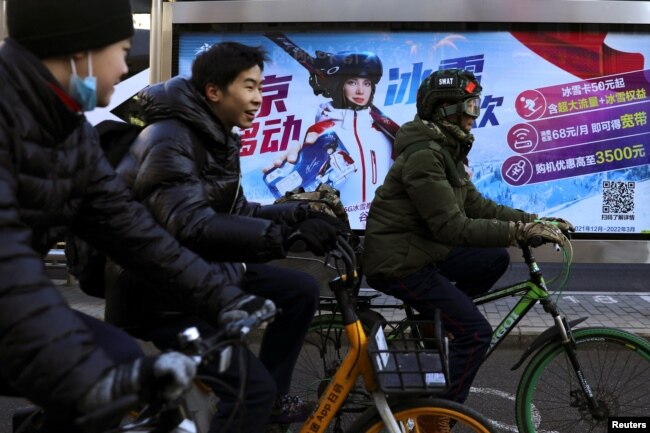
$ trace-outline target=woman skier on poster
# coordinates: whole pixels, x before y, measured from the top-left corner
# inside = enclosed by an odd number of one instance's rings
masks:
[[[302,147],[315,144],[320,137],[327,136],[329,142],[334,135],[342,144],[338,150],[346,152],[354,163],[356,171],[333,185],[341,191],[341,200],[346,209],[353,227],[363,229],[365,225],[365,218],[376,189],[382,182],[392,162],[393,143],[395,134],[399,126],[372,104],[377,84],[381,79],[383,72],[382,64],[378,56],[371,52],[365,51],[356,52],[346,51],[333,54],[316,51],[316,56],[313,60],[313,67],[319,72],[310,72],[309,82],[315,94],[331,98],[331,101],[319,105],[313,125],[307,129],[304,141],[300,147],[288,150],[284,158],[274,161],[274,166],[279,167],[285,160],[294,164]]]

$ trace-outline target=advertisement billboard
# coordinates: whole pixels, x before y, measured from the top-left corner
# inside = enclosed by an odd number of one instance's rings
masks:
[[[500,203],[543,215],[559,216],[573,221],[580,233],[620,235],[650,233],[650,128],[647,117],[650,83],[650,33],[557,30],[553,31],[329,31],[243,32],[176,31],[174,73],[189,76],[192,61],[198,52],[215,43],[228,40],[266,48],[272,60],[264,67],[264,100],[253,127],[241,132],[242,185],[249,200],[270,203],[285,192],[299,186],[312,190],[320,182],[338,187],[353,228],[363,230],[372,199],[392,163],[392,144],[399,125],[414,118],[417,87],[435,69],[462,68],[472,71],[482,83],[481,112],[472,131],[476,138],[467,163],[474,183],[483,194]],[[344,98],[341,77],[353,74],[368,78],[373,91],[371,102],[359,110],[341,109],[335,98]]]

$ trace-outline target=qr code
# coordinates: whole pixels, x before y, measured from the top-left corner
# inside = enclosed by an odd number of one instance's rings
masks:
[[[634,213],[634,202],[635,182],[613,181],[603,181],[602,185],[603,189],[603,214],[625,214]]]

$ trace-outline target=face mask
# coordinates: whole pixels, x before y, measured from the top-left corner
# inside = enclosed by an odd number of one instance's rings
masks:
[[[77,74],[75,64],[72,58],[70,59],[72,70],[69,86],[69,94],[81,107],[82,111],[92,111],[97,105],[96,81],[96,77],[93,76],[91,54],[92,53],[88,52],[88,67],[89,75],[82,80]]]

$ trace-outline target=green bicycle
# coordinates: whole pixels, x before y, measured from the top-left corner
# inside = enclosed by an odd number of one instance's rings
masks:
[[[537,337],[524,352],[512,369],[518,369],[529,359],[523,372],[516,393],[515,412],[518,431],[529,433],[554,432],[607,432],[607,417],[620,416],[646,416],[650,403],[650,344],[643,338],[619,329],[600,327],[574,328],[588,317],[569,320],[563,316],[554,299],[566,284],[570,272],[572,253],[571,245],[568,241],[563,251],[564,264],[562,273],[554,280],[559,283],[554,292],[550,290],[529,245],[519,244],[530,275],[527,280],[472,298],[477,306],[508,297],[518,297],[517,302],[494,330],[486,360],[505,338],[536,304],[540,304],[552,318],[554,325]],[[332,298],[321,298],[321,311],[315,318],[296,369],[301,387],[293,390],[307,398],[314,398],[328,382],[331,373],[339,363],[347,345],[336,303]],[[349,427],[345,413],[351,414],[364,410],[368,396],[359,388],[349,396],[343,411],[331,431],[342,432]],[[369,327],[383,317],[372,304],[373,297],[357,297],[357,310],[365,326]],[[400,307],[406,309],[406,320],[412,320],[415,313],[407,307]],[[403,332],[396,326],[395,332]]]

